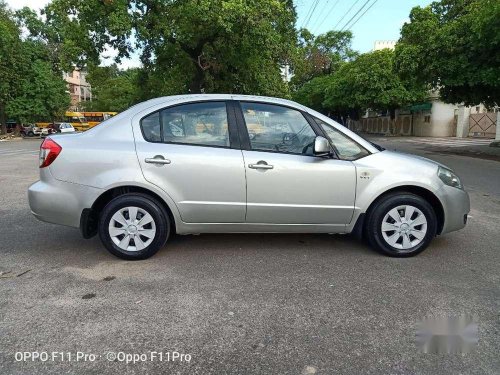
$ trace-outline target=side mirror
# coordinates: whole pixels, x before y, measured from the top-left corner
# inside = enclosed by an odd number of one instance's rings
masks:
[[[314,154],[317,156],[327,156],[331,154],[331,150],[329,142],[327,139],[321,136],[317,136],[314,141]]]

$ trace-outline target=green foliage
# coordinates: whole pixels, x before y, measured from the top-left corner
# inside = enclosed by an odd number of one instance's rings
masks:
[[[15,16],[4,3],[0,1],[0,121],[2,125],[2,132],[6,131],[5,126],[6,118],[12,118],[22,122],[31,121],[42,118],[52,118],[69,106],[69,96],[66,92],[66,87],[59,72],[53,70],[47,46],[43,43],[34,39],[21,40],[21,29],[16,21]]]
[[[424,8],[418,7],[413,8],[410,15],[410,22],[403,25],[401,37],[396,47],[396,67],[401,76],[406,79],[428,84],[435,89],[439,89],[441,98],[447,102],[454,103],[464,102],[467,106],[482,103],[492,106],[500,103],[500,2],[496,0],[442,0]]]
[[[123,111],[133,105],[140,101],[140,84],[139,79],[140,69],[131,69],[124,71],[119,70],[115,64],[107,67],[90,67],[89,72],[86,78],[91,85],[92,89],[93,100],[85,103],[85,109],[91,111]]]
[[[357,53],[351,49],[352,33],[349,31],[330,31],[319,36],[315,36],[305,29],[301,29],[298,38],[298,44],[291,59],[292,69],[294,76],[291,81],[292,88],[298,89],[305,83],[316,77],[331,74],[340,68],[343,62],[350,61],[356,57]]]
[[[344,65],[332,76],[325,93],[325,99],[324,104],[326,108],[336,112],[370,109],[377,110],[392,110],[423,99],[427,95],[424,85],[414,85],[410,82],[402,81],[394,71],[393,60],[393,52],[387,49],[360,55],[357,59]]]
[[[19,63],[22,56],[21,47],[22,43],[20,37],[20,30],[15,22],[12,14],[4,2],[0,0],[0,123],[2,127],[2,133],[6,133],[6,121],[7,119],[6,108],[7,103],[15,96],[18,90],[18,77]]]
[[[17,95],[8,102],[6,108],[9,118],[13,118],[23,123],[28,122],[32,122],[42,119],[52,119],[63,114],[70,104],[70,98],[67,92],[66,85],[59,72],[54,72],[51,63],[48,61],[47,52],[44,45],[39,42],[30,40],[23,42],[23,58],[21,62],[21,69],[18,78],[18,90]]]
[[[393,66],[393,52],[385,48],[384,50],[359,55],[357,59],[343,64],[337,71],[330,75],[317,77],[305,84],[294,94],[294,98],[301,103],[324,113],[333,113],[339,115],[355,115],[360,112],[367,109],[392,111],[399,107],[424,99],[427,95],[425,87],[421,85],[416,85],[412,82],[402,81],[394,71]]]
[[[90,62],[96,65],[100,62],[98,57],[112,47],[118,50],[118,59],[128,56],[135,46],[142,51],[141,59],[144,65],[143,78],[145,91],[154,96],[165,93],[228,92],[288,96],[287,86],[280,77],[280,68],[288,59],[295,42],[295,11],[291,0],[173,0],[54,0],[45,8],[46,24],[40,29],[40,23],[28,17],[24,18],[27,26],[32,32],[41,34],[46,41],[58,50],[61,66],[67,67],[72,63],[82,64]]]
[[[325,96],[326,90],[331,80],[331,76],[326,75],[316,77],[305,83],[296,91],[292,95],[292,99],[306,106],[326,114],[328,111],[324,106]]]

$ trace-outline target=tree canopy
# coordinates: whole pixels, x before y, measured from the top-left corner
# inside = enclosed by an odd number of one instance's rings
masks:
[[[296,30],[297,17],[292,0],[52,0],[39,14],[27,7],[13,14],[0,0],[0,119],[4,124],[7,114],[23,120],[53,116],[69,104],[60,72],[84,67],[89,70],[88,79],[93,88],[93,101],[82,104],[89,110],[120,111],[140,101],[164,95],[206,92],[220,92],[289,97],[326,114],[355,115],[368,108],[393,113],[396,108],[423,100],[430,89],[438,90],[445,102],[496,105],[500,100],[500,32],[500,2],[493,0],[442,0],[424,8],[416,7],[412,9],[409,22],[404,25],[395,52],[387,50],[359,54],[351,48],[352,35],[350,31],[330,31],[316,36],[306,29]],[[122,71],[116,65],[101,67],[102,57],[111,54],[117,64],[134,54],[140,56],[142,67]],[[285,67],[293,74],[290,82],[284,81],[281,74]],[[21,38],[21,28],[30,32]]]
[[[92,89],[93,100],[85,103],[85,110],[94,111],[123,111],[141,100],[140,96],[141,92],[139,79],[140,73],[140,69],[129,69],[124,71],[119,69],[115,63],[114,65],[103,67],[97,66],[90,66],[88,74],[86,78],[91,85]]]
[[[389,48],[360,55],[356,60],[342,65],[337,73],[332,75],[325,92],[324,106],[332,111],[349,111],[367,109],[392,111],[402,106],[424,99],[427,95],[424,85],[414,85],[410,82],[401,80],[395,72],[393,64],[393,53]]]
[[[48,43],[57,47],[62,65],[93,63],[98,65],[100,56],[113,47],[118,53],[117,61],[128,56],[136,48],[140,50],[145,73],[142,79],[154,79],[155,95],[191,92],[233,92],[285,96],[289,95],[287,85],[281,78],[280,66],[285,65],[295,41],[295,26],[296,14],[291,0],[253,0],[244,2],[236,0],[188,1],[138,0],[54,0],[43,9],[46,21],[43,25],[25,9],[27,25],[31,32],[43,36]]]
[[[413,8],[410,14],[410,22],[402,26],[401,37],[396,46],[396,70],[406,79],[428,84],[434,89],[438,89],[443,100],[450,103],[464,102],[467,106],[482,103],[492,106],[500,103],[500,2],[496,0],[441,0],[424,8],[418,7]]]
[[[426,87],[421,84],[415,84],[414,82],[401,80],[394,70],[393,53],[389,48],[382,50],[359,55],[355,60],[344,63],[332,74],[317,77],[306,83],[293,95],[296,100],[321,112],[355,117],[362,111],[368,109],[393,112],[397,108],[423,99],[427,96]]]
[[[34,38],[21,39],[21,30],[14,13],[9,10],[4,2],[0,0],[0,122],[2,126],[2,133],[6,132],[6,118],[12,118],[22,122],[43,118],[50,118],[63,111],[69,106],[70,99],[60,72],[55,69],[51,61],[49,50],[46,44]]]
[[[315,36],[306,29],[301,29],[298,35],[297,44],[291,59],[291,67],[294,75],[291,81],[292,88],[298,89],[304,84],[316,77],[331,74],[337,70],[345,61],[349,61],[355,58],[358,54],[351,48],[352,34],[350,31],[330,31],[321,35]]]

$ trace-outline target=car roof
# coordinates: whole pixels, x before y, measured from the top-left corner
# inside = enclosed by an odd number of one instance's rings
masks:
[[[261,96],[233,94],[188,94],[186,95],[180,95],[160,97],[148,100],[133,106],[134,110],[138,112],[157,105],[167,104],[171,102],[196,101],[201,101],[205,100],[209,101],[220,100],[229,100],[252,101],[265,102],[285,105],[301,109],[305,109],[305,107],[297,103],[290,100],[280,98]]]

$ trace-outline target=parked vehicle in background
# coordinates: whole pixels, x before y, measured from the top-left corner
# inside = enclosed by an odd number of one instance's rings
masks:
[[[27,124],[23,126],[22,126],[20,131],[21,133],[21,135],[29,137],[40,136],[42,133],[42,128],[39,127],[34,124]]]
[[[6,127],[7,133],[11,133],[16,131],[17,123],[16,121],[12,120],[7,120],[6,125]]]
[[[118,112],[82,112],[83,115],[86,119],[89,125],[89,129],[108,119],[118,114],[116,113]]]
[[[71,124],[75,130],[84,131],[89,130],[89,125],[86,119],[81,112],[66,112],[62,119],[61,123],[62,122]],[[41,128],[46,128],[53,124],[52,122],[36,122],[35,125]]]
[[[46,127],[41,129],[41,133],[40,135],[41,137],[45,137],[49,135],[57,133],[56,132],[56,130],[50,127]]]
[[[52,129],[57,133],[70,133],[75,132],[75,128],[69,123],[63,123],[56,123],[48,126]]]
[[[436,235],[458,230],[465,227],[470,206],[469,197],[460,180],[449,168],[427,159],[389,151],[378,148],[341,125],[313,110],[287,100],[254,96],[218,95],[189,95],[158,98],[136,105],[109,120],[106,126],[97,126],[82,134],[50,137],[43,142],[40,151],[40,180],[29,187],[28,195],[32,213],[40,220],[79,228],[86,239],[98,233],[105,247],[113,254],[125,259],[145,259],[156,253],[173,233],[188,234],[223,232],[354,233],[365,236],[372,247],[389,256],[404,257],[416,255],[425,249]]]

